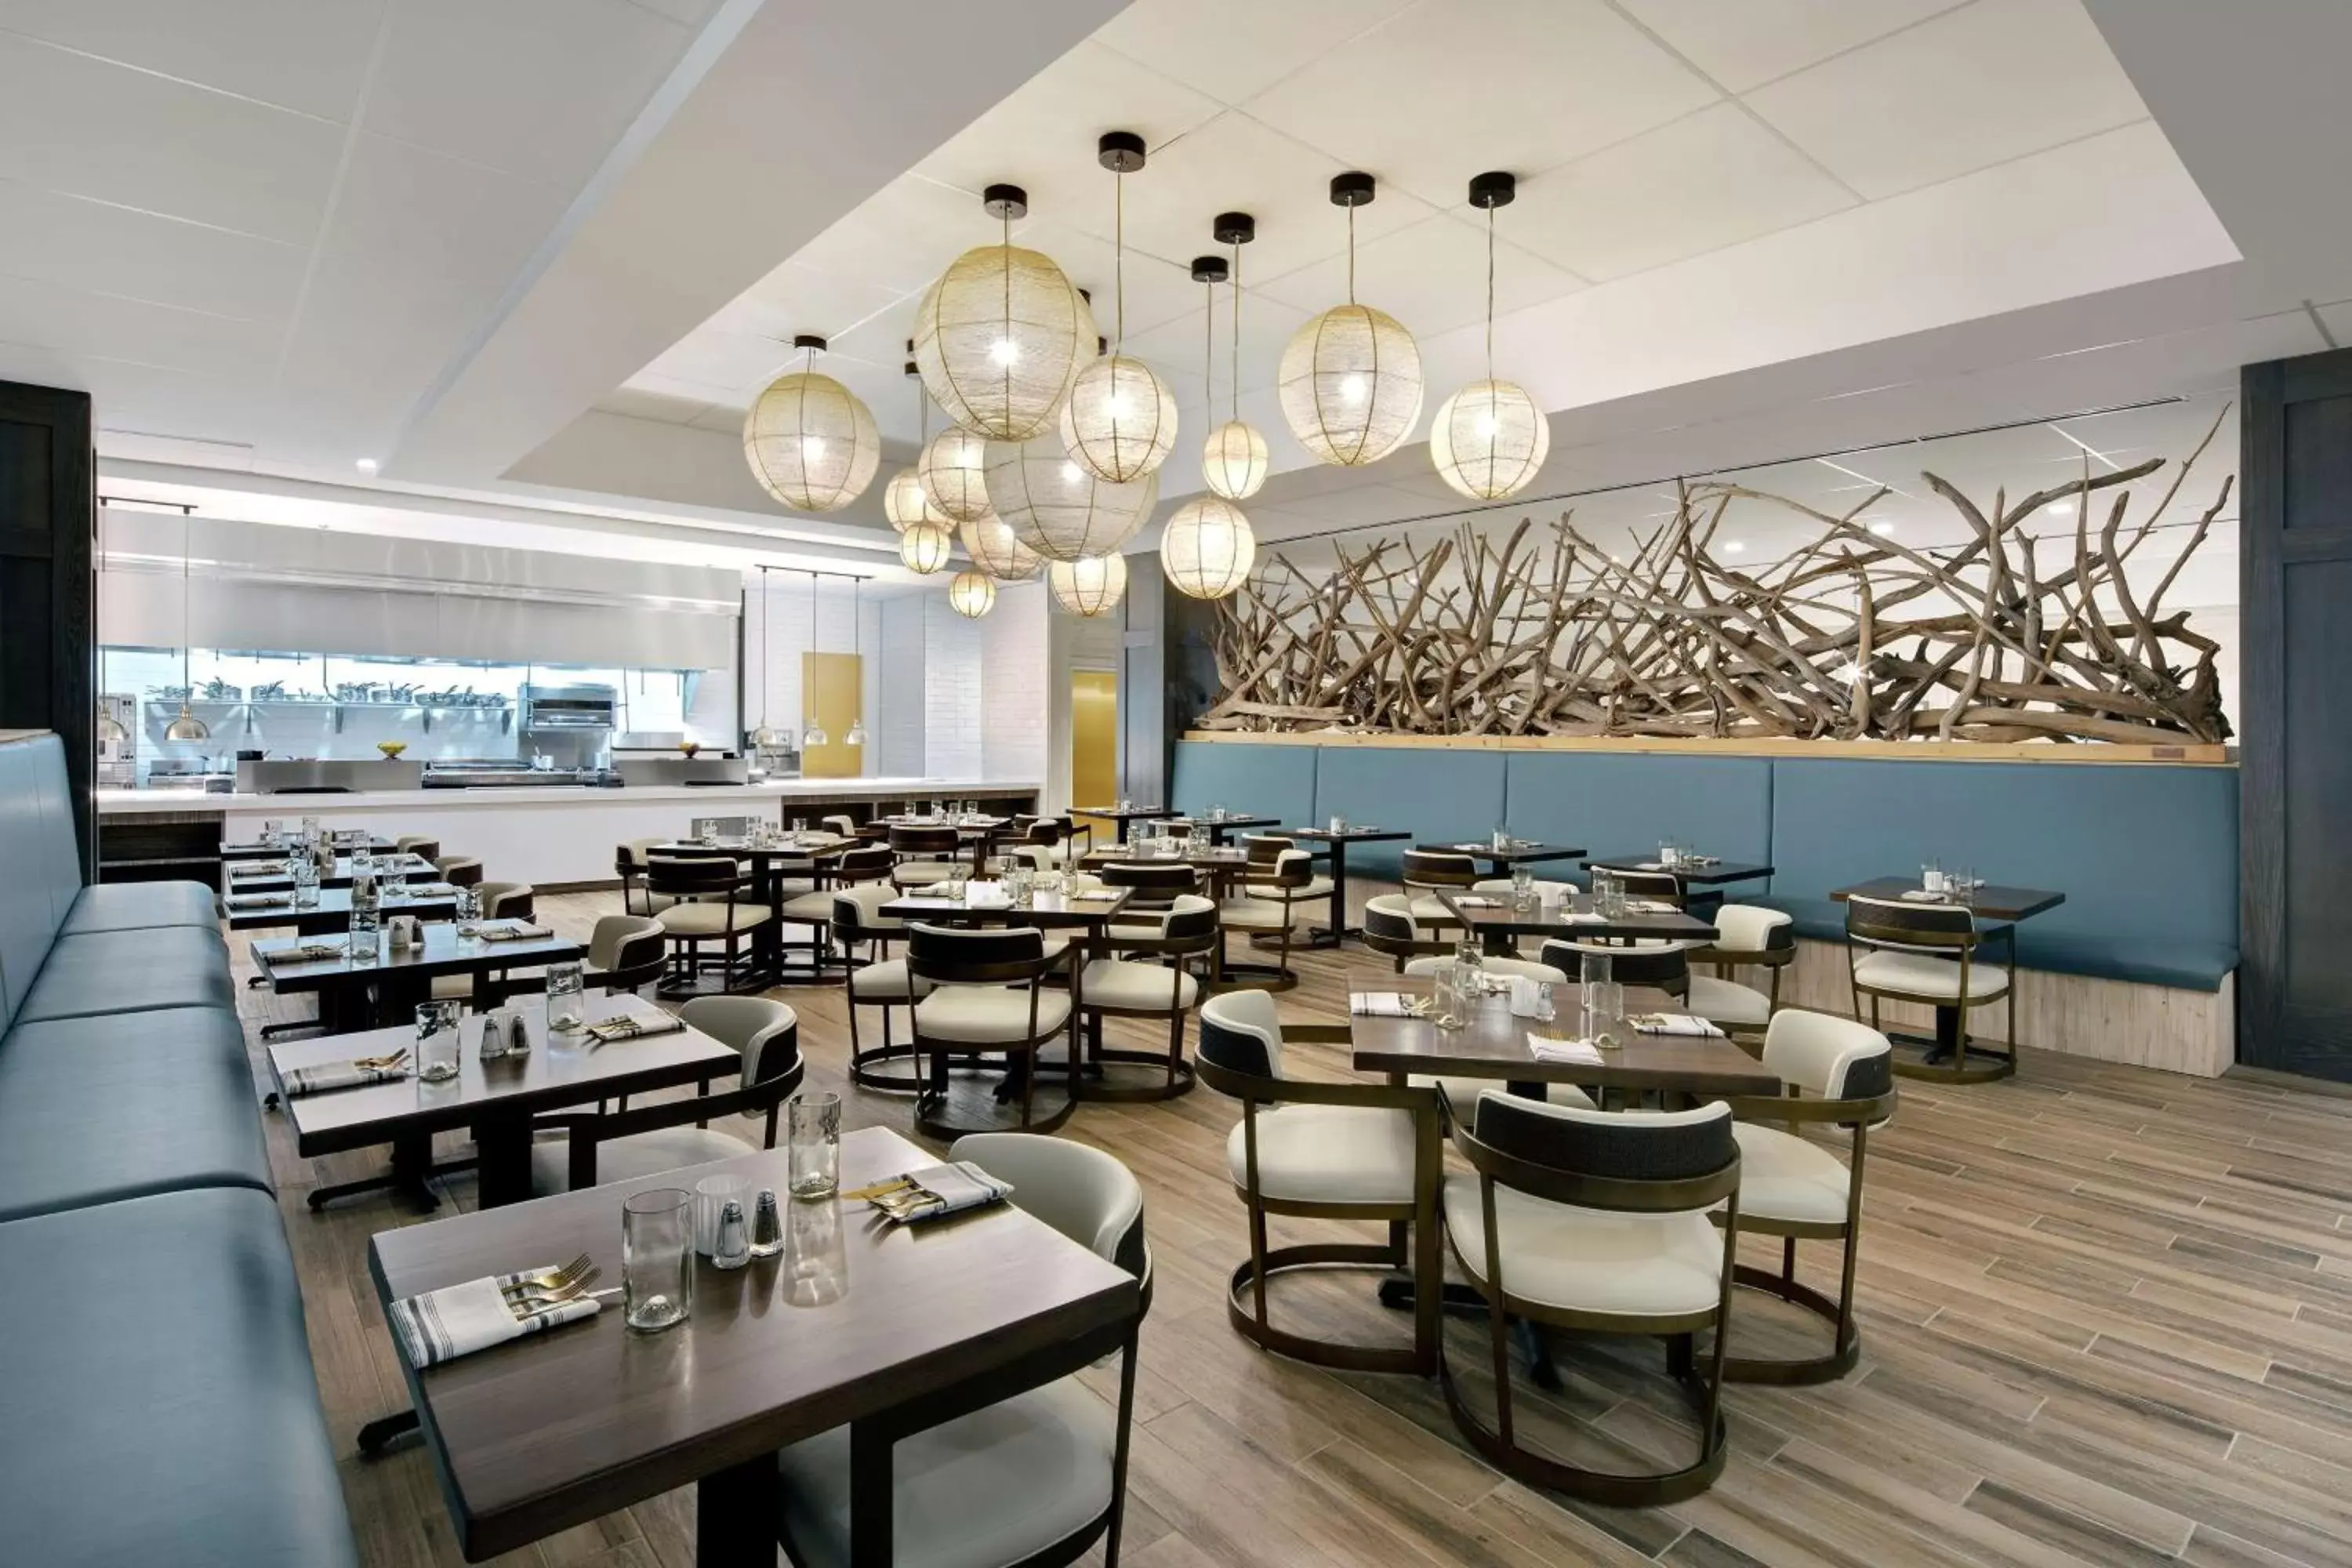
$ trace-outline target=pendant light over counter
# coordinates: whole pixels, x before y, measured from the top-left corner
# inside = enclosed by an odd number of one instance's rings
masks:
[[[1123,555],[1114,552],[1071,561],[1054,560],[1048,566],[1048,585],[1055,600],[1068,613],[1087,619],[1103,616],[1118,605],[1127,587],[1128,573]]]
[[[856,654],[862,651],[862,580],[853,576],[852,653]],[[852,747],[861,747],[866,742],[867,731],[862,721],[862,699],[859,708],[844,737],[845,743]]]
[[[829,744],[830,737],[815,717],[805,680],[803,689],[803,700],[804,727],[802,738],[803,751]],[[814,652],[817,643],[817,574],[810,573],[810,604],[809,647]]]
[[[191,518],[189,512],[183,510],[183,622],[182,626],[184,694],[178,715],[166,728],[163,737],[168,741],[182,742],[202,742],[211,738],[210,727],[193,713],[192,651],[193,633],[190,621],[189,566]]]
[[[1495,210],[1515,199],[1515,179],[1509,173],[1491,172],[1472,178],[1468,201],[1487,215],[1486,342],[1486,377],[1459,389],[1440,406],[1433,419],[1428,450],[1438,475],[1454,490],[1475,500],[1497,500],[1517,493],[1536,478],[1549,452],[1549,420],[1531,395],[1517,384],[1495,379],[1493,343],[1495,304]]]
[[[1097,331],[1086,300],[1056,263],[1040,252],[1012,245],[1009,224],[1027,215],[1027,195],[1018,186],[992,184],[983,194],[983,208],[1003,226],[1001,243],[968,249],[926,290],[917,309],[913,353],[926,387],[954,425],[989,441],[1024,442],[1047,430],[1080,368],[1095,354]]]
[[[129,731],[115,715],[107,702],[103,691],[103,660],[100,657],[100,690],[96,704],[95,739],[100,743],[119,744],[131,739]],[[99,563],[95,582],[94,599],[102,595],[105,578],[110,568],[110,556],[106,547],[107,527],[107,507],[101,502],[99,513]],[[93,618],[102,629],[104,617],[98,611],[102,605],[94,605]],[[94,640],[103,643],[102,635]]]
[[[1098,139],[1097,160],[1115,175],[1113,350],[1078,371],[1060,414],[1059,429],[1067,455],[1096,477],[1111,484],[1129,483],[1157,469],[1172,450],[1179,419],[1174,395],[1162,379],[1143,361],[1124,355],[1124,263],[1123,222],[1125,177],[1146,165],[1145,142],[1132,132],[1114,131]]]
[[[1332,308],[1302,326],[1286,347],[1279,364],[1277,391],[1284,415],[1295,436],[1320,462],[1342,466],[1363,466],[1387,455],[1409,436],[1421,408],[1423,388],[1419,350],[1410,331],[1385,312],[1355,301],[1354,210],[1374,199],[1376,184],[1369,173],[1349,172],[1331,178],[1330,200],[1349,212],[1348,303]]]
[[[807,356],[803,370],[779,378],[762,392],[746,416],[742,438],[747,462],[762,487],[778,501],[795,510],[823,513],[842,510],[863,493],[879,466],[880,446],[875,420],[865,404],[838,381],[814,372],[814,357],[827,347],[824,338],[803,333],[793,343]]]
[[[772,614],[772,602],[770,595],[769,579],[770,568],[762,563],[760,567],[761,638],[760,668],[761,686],[760,721],[751,737],[754,749],[772,749],[783,745],[785,737],[772,725],[769,717],[769,690],[771,680],[769,656],[769,627]]]
[[[1263,435],[1241,418],[1238,411],[1240,333],[1240,314],[1243,300],[1240,272],[1241,246],[1255,239],[1255,218],[1247,213],[1232,212],[1219,215],[1212,228],[1215,239],[1233,247],[1227,275],[1231,288],[1231,418],[1210,432],[1202,454],[1203,481],[1214,496],[1237,502],[1253,495],[1265,484],[1269,469],[1269,449]],[[1213,388],[1213,351],[1204,361],[1204,384]],[[1194,277],[1201,277],[1202,260],[1195,259]],[[1213,307],[1210,335],[1213,342]]]

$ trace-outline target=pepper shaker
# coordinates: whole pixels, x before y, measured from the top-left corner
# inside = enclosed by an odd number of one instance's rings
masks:
[[[758,1195],[750,1251],[750,1257],[760,1258],[771,1258],[780,1254],[783,1245],[782,1222],[775,1191],[763,1188]]]
[[[744,1268],[751,1258],[742,1205],[739,1200],[729,1199],[720,1211],[711,1258],[712,1265],[717,1268],[730,1270]]]
[[[531,1047],[526,1026],[520,1012],[508,1015],[508,1054],[517,1056],[527,1055]]]

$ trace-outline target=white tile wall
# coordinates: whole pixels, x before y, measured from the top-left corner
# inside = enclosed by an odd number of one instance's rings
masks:
[[[976,621],[954,612],[942,593],[922,595],[926,650],[923,721],[925,774],[946,776],[981,773],[984,767],[983,718],[988,693],[984,667],[982,620]]]
[[[878,702],[870,723],[877,750],[871,771],[890,776],[919,776],[932,771],[926,764],[928,642],[925,607],[930,595],[892,597],[879,605],[879,647],[873,663],[878,680]]]
[[[1003,586],[991,614],[980,620],[982,680],[985,696],[981,728],[982,770],[988,778],[1049,781],[1048,720],[1052,693],[1049,633],[1050,600],[1042,582]],[[1045,808],[1059,809],[1049,790]]]

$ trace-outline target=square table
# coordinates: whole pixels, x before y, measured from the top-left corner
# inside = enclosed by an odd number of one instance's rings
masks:
[[[1653,852],[1649,855],[1635,854],[1584,859],[1586,868],[1649,874],[1672,874],[1685,889],[1685,904],[1702,911],[1710,911],[1724,902],[1723,888],[1740,881],[1767,879],[1776,873],[1772,866],[1717,859],[1703,864],[1683,863],[1670,869],[1656,860]]]
[[[288,847],[284,845],[270,845],[259,839],[221,844],[218,857],[226,861],[282,858],[287,852]],[[398,848],[395,840],[379,836],[372,836],[365,846],[371,854],[389,855]]]
[[[2007,931],[2012,971],[2015,963],[2015,924],[2064,902],[2063,892],[1990,883],[1975,889],[1965,904],[1978,918],[1980,930]],[[1961,1050],[1966,1008],[1938,1005],[1935,1007],[1936,1027],[1932,1040],[1917,1041],[1916,1037],[1891,1031],[1892,1037],[1927,1045],[1921,1067],[1933,1068]],[[1949,907],[1950,900],[1907,900],[1902,895],[1921,890],[1916,877],[1884,877],[1831,891],[1831,900],[1843,902],[1856,897],[1906,903],[1916,902],[1927,908]],[[1895,1070],[1906,1074],[1917,1070],[1910,1061],[1898,1056]],[[1993,1075],[2004,1077],[2008,1068],[1998,1068]],[[2013,1064],[2016,1041],[2010,1042]]]
[[[1561,917],[1570,912],[1588,914],[1593,911],[1596,900],[1587,893],[1561,900],[1548,919],[1542,904],[1524,911],[1514,909],[1507,894],[1473,895],[1455,889],[1437,889],[1434,895],[1480,941],[1485,951],[1501,955],[1514,953],[1517,938],[1531,935],[1560,941],[1654,941],[1712,942],[1718,932],[1712,921],[1681,910],[1654,912],[1628,912],[1613,919],[1572,921]],[[1493,899],[1490,904],[1468,903],[1470,897]]]
[[[292,887],[291,876],[282,866],[275,870],[240,873],[224,868],[224,887],[228,893],[279,890]],[[414,854],[377,860],[373,873],[380,880],[436,878],[440,871],[432,862]],[[320,873],[320,888],[349,887],[353,879],[352,860],[347,856],[338,856],[330,868]],[[253,866],[255,861],[236,862],[238,866]]]
[[[1226,833],[1280,826],[1283,819],[1278,817],[1229,813],[1222,817],[1204,814],[1194,814],[1186,819],[1206,829],[1213,846],[1226,843]]]
[[[260,939],[249,946],[254,962],[272,991],[283,994],[313,990],[320,994],[320,1022],[331,1032],[397,1024],[406,1016],[406,1009],[429,995],[431,979],[440,974],[472,973],[478,979],[491,971],[578,960],[585,951],[579,942],[558,935],[494,942],[460,937],[455,923],[431,923],[420,927],[421,942],[397,953],[386,948],[373,963],[353,963],[346,952],[321,958],[300,958],[293,952],[307,938]]]
[[[410,1079],[280,1099],[299,1154],[307,1158],[387,1144],[394,1148],[395,1176],[422,1184],[433,1133],[471,1128],[478,1153],[478,1203],[486,1209],[530,1197],[531,1118],[541,1111],[733,1075],[742,1061],[734,1049],[695,1028],[603,1044],[590,1035],[550,1035],[540,998],[514,1010],[523,1020],[531,1044],[528,1055],[480,1060],[473,1042],[480,1025],[469,1017],[462,1025],[459,1077],[438,1085]],[[267,1057],[276,1082],[292,1068],[341,1063],[415,1047],[414,1025],[272,1046]],[[591,1022],[623,1016],[665,1021],[670,1016],[641,997],[625,994],[585,995],[583,1012]],[[309,1197],[314,1211],[340,1194],[321,1188]]]
[[[799,872],[821,889],[827,864],[866,841],[824,830],[783,834],[775,841],[756,845],[740,837],[719,837],[709,842],[694,839],[671,840],[646,846],[646,854],[670,857],[729,858],[751,863],[754,896],[750,901],[780,911],[790,898],[782,885]],[[761,978],[772,984],[825,979],[832,965],[829,926],[807,944],[812,956],[804,968],[788,971],[785,963],[784,920],[778,916],[751,930],[753,962]]]
[[[695,1480],[698,1565],[775,1564],[780,1507],[776,1449],[936,1396],[1133,1318],[1139,1287],[1133,1277],[1008,1203],[909,1227],[889,1226],[864,1204],[791,1202],[787,1235],[811,1257],[837,1261],[838,1298],[805,1308],[782,1299],[777,1262],[761,1260],[728,1274],[698,1263],[692,1316],[654,1335],[629,1332],[616,1306],[586,1320],[405,1376],[465,1558],[478,1563]],[[787,1190],[788,1154],[777,1150],[375,1235],[369,1267],[383,1301],[585,1252],[620,1283],[622,1199],[650,1188],[688,1189],[711,1173],[742,1175],[751,1189]],[[840,1180],[848,1190],[938,1163],[938,1156],[884,1129],[866,1129],[843,1136]],[[885,1563],[887,1554],[852,1537],[852,1563]]]
[[[1286,829],[1286,836],[1301,843],[1328,845],[1329,878],[1332,883],[1330,924],[1327,927],[1309,927],[1307,947],[1337,947],[1352,936],[1360,936],[1360,930],[1347,925],[1347,852],[1349,845],[1409,841],[1414,836],[1408,831],[1366,826],[1351,826],[1336,833],[1327,827]]]
[[[1071,809],[1070,816],[1111,821],[1114,825],[1117,842],[1123,844],[1129,841],[1130,826],[1133,822],[1169,818],[1180,815],[1174,808],[1168,806],[1106,806]]]
[[[1424,843],[1415,846],[1419,850],[1467,855],[1488,863],[1490,870],[1498,876],[1507,875],[1514,866],[1577,858],[1588,853],[1580,847],[1549,844],[1529,840],[1513,840],[1507,847],[1497,848],[1490,842]]]
[[[246,893],[242,890],[223,900],[231,931],[264,930],[290,927],[304,936],[339,934],[348,930],[351,910],[351,890],[346,887],[320,889],[315,903],[298,907],[292,902],[290,888],[281,892]],[[454,890],[394,897],[394,890],[407,889],[416,885],[395,882],[383,885],[385,915],[404,914],[439,922],[454,918],[457,896]],[[240,901],[260,898],[270,901]]]
[[[1086,899],[1066,892],[1034,892],[1029,906],[1018,908],[992,902],[975,904],[963,898],[951,899],[925,889],[909,889],[883,905],[878,912],[884,918],[939,924],[1034,926],[1043,929],[1082,929],[1097,931],[1108,927],[1132,899],[1135,889],[1107,889],[1117,896],[1110,899]]]

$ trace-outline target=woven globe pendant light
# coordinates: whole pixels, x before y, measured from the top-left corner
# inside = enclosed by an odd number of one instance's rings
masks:
[[[996,597],[996,585],[992,577],[982,572],[968,570],[958,574],[949,584],[948,597],[951,608],[960,615],[973,619],[985,616],[992,606]]]
[[[1097,331],[1090,310],[1076,289],[1049,256],[1011,244],[1010,222],[1026,215],[1026,195],[1016,185],[989,185],[982,205],[1004,226],[1003,242],[965,251],[927,290],[917,308],[913,352],[927,390],[955,425],[991,440],[1024,441],[1046,429],[1079,369],[1095,353]]]
[[[940,514],[943,527],[985,516],[992,509],[984,480],[984,468],[989,443],[968,431],[951,427],[929,439],[919,454],[915,467],[925,494],[927,506]]]
[[[826,347],[824,338],[804,334],[794,338],[794,346],[808,353],[807,367],[777,379],[761,394],[747,416],[742,437],[747,462],[764,489],[782,504],[802,510],[827,513],[849,505],[865,490],[878,467],[880,448],[875,420],[864,403],[838,381],[813,371],[814,354]]]
[[[1179,508],[1164,528],[1160,550],[1163,573],[1171,585],[1192,597],[1213,600],[1227,596],[1246,583],[1255,551],[1254,531],[1240,508],[1218,497],[1198,497]]]
[[[1104,616],[1119,604],[1127,586],[1128,574],[1123,556],[1114,551],[1106,554],[1072,561],[1055,561],[1048,565],[1048,585],[1056,602],[1068,613],[1087,619]]]
[[[1538,475],[1549,452],[1549,419],[1530,394],[1515,383],[1495,379],[1493,373],[1493,336],[1495,282],[1495,209],[1515,199],[1515,178],[1507,173],[1493,172],[1475,176],[1470,183],[1469,201],[1487,213],[1486,343],[1486,377],[1464,386],[1441,405],[1433,419],[1428,450],[1438,475],[1455,491],[1475,500],[1497,500],[1517,493]]]
[[[1021,542],[1003,521],[992,513],[961,525],[959,532],[966,552],[980,569],[999,582],[1022,582],[1034,577],[1044,567],[1044,559]]]
[[[1349,212],[1349,302],[1322,313],[1301,327],[1286,347],[1278,366],[1277,395],[1291,431],[1320,462],[1359,467],[1375,461],[1405,440],[1417,418],[1424,392],[1420,357],[1413,337],[1391,316],[1354,300],[1354,209],[1373,200],[1376,186],[1370,174],[1352,172],[1332,177],[1330,199]]]
[[[1110,132],[1098,139],[1097,160],[1115,175],[1115,245],[1114,335],[1111,352],[1079,369],[1060,414],[1059,429],[1069,456],[1094,475],[1111,483],[1127,483],[1159,468],[1171,452],[1179,422],[1173,392],[1146,363],[1123,353],[1124,321],[1123,211],[1125,176],[1144,167],[1147,154],[1142,138],[1129,132]]]
[[[989,442],[985,472],[987,492],[996,513],[1022,545],[1051,561],[1068,562],[1116,551],[1140,529],[1157,501],[1160,479],[1157,470],[1128,484],[1112,484],[1091,475],[1049,437],[1023,444]]]
[[[946,526],[917,521],[899,534],[899,552],[902,563],[917,574],[931,574],[942,570],[949,562],[954,538]]]
[[[1202,465],[1204,484],[1213,495],[1235,502],[1254,495],[1265,483],[1270,468],[1269,450],[1264,436],[1238,416],[1240,320],[1242,295],[1240,280],[1240,247],[1255,238],[1255,222],[1251,215],[1237,212],[1220,215],[1212,228],[1216,239],[1232,246],[1232,258],[1223,275],[1232,287],[1231,418],[1210,432],[1203,447]],[[1219,258],[1201,257],[1193,263],[1193,276],[1211,285],[1221,279],[1204,265]],[[1213,372],[1213,287],[1207,318],[1209,349],[1203,363]]]
[[[930,502],[919,467],[911,464],[896,471],[887,482],[883,496],[883,510],[894,530],[900,532],[918,521],[952,529],[956,521]],[[928,404],[922,390],[918,365],[911,359],[904,363],[904,374],[914,386],[919,416],[919,458],[929,441],[927,425]]]

